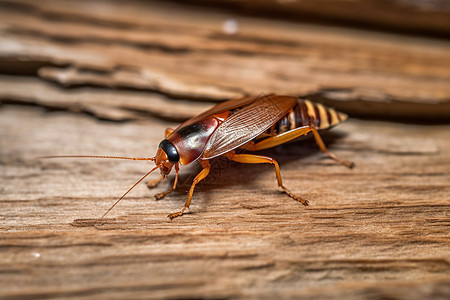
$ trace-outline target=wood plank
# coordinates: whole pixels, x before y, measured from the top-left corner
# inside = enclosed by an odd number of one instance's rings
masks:
[[[359,27],[379,30],[396,31],[406,34],[416,34],[431,35],[443,37],[450,37],[450,4],[444,0],[431,1],[425,0],[405,0],[401,1],[391,0],[380,1],[358,0],[349,1],[343,0],[313,0],[291,1],[263,0],[256,1],[252,0],[231,1],[227,0],[189,0],[189,2],[217,7],[221,5],[233,12],[238,11],[270,18],[287,19],[299,22],[309,22],[354,27]]]
[[[58,109],[91,114],[99,118],[116,121],[123,121],[133,119],[142,119],[153,116],[174,121],[183,121],[204,111],[212,105],[204,102],[198,102],[175,100],[159,93],[144,93],[137,91],[124,90],[102,89],[85,87],[68,91],[50,83],[32,77],[10,76],[0,76],[0,99],[7,103],[37,105],[52,109]]]
[[[222,28],[229,15],[217,11],[188,8],[178,4],[165,4],[158,2],[104,2],[102,7],[109,10],[107,14],[91,8],[88,1],[70,1],[65,5],[59,5],[53,0],[42,2],[20,0],[16,3],[22,10],[6,1],[0,3],[4,9],[0,11],[2,38],[0,49],[0,69],[10,72],[28,63],[41,78],[53,81],[65,87],[98,86],[106,88],[156,91],[172,98],[217,101],[260,92],[275,92],[279,94],[306,95],[353,115],[416,120],[447,120],[450,115],[450,44],[446,41],[354,30],[315,26],[240,16],[235,18],[239,25],[238,33],[229,35]]]
[[[186,5],[175,1],[111,1],[0,0],[0,253],[0,299],[197,299],[214,298],[415,299],[448,299],[450,295],[450,152],[450,42],[445,40],[311,24],[244,15],[243,11]],[[120,196],[152,167],[151,163],[113,160],[71,159],[37,160],[37,156],[65,154],[115,155],[153,157],[167,127],[172,127],[221,100],[263,92],[304,96],[331,105],[351,115],[348,121],[323,135],[325,142],[336,155],[354,161],[357,167],[350,171],[324,156],[311,139],[288,144],[262,152],[279,160],[285,185],[311,202],[307,208],[283,194],[277,187],[272,168],[266,165],[243,165],[220,158],[212,161],[212,174],[197,187],[189,213],[170,222],[166,215],[184,206],[190,184],[199,169],[196,164],[182,168],[179,189],[159,202],[152,197],[172,184],[173,177],[152,190],[141,183],[103,219],[98,219]],[[441,1],[428,2],[428,12],[418,9],[409,16],[417,21],[417,28],[434,31],[422,23],[431,15],[436,16],[433,24],[445,32],[435,6]],[[226,21],[237,22],[237,31],[233,33],[223,29]],[[306,9],[311,0],[282,5]],[[369,10],[356,17],[383,15],[382,11]],[[374,2],[351,1],[355,9]],[[402,1],[415,7],[428,1]],[[385,0],[384,5],[398,4]]]
[[[146,163],[81,159],[35,160],[38,155],[71,153],[152,156],[166,126],[175,126],[152,118],[137,122],[111,123],[64,112],[46,112],[37,108],[3,106],[0,112],[1,157],[0,246],[0,296],[7,298],[155,298],[229,298],[294,297],[354,299],[370,295],[396,299],[417,298],[446,298],[449,294],[450,213],[449,206],[449,126],[410,125],[352,119],[325,135],[325,141],[337,155],[356,161],[356,169],[349,170],[324,157],[313,143],[307,141],[285,145],[266,152],[280,160],[285,185],[312,201],[310,207],[304,207],[277,190],[274,174],[270,166],[246,166],[219,160],[214,163],[212,175],[198,187],[189,213],[170,222],[166,215],[181,208],[186,198],[186,192],[196,168],[182,168],[181,186],[177,192],[160,201],[154,201],[152,195],[165,189],[168,182],[150,192],[142,183],[103,220],[98,219],[119,195],[151,167]]]

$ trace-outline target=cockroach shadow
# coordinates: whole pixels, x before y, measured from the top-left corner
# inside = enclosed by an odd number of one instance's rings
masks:
[[[211,170],[208,177],[203,180],[196,186],[195,193],[200,193],[204,194],[219,188],[230,188],[244,184],[256,180],[260,176],[266,175],[268,173],[273,173],[273,182],[268,182],[269,185],[273,184],[274,193],[280,191],[277,185],[276,178],[273,166],[266,164],[243,164],[230,160],[223,156],[210,160]],[[318,165],[321,161],[329,159],[326,154],[323,154],[320,150],[312,135],[307,135],[296,140],[270,149],[260,151],[255,153],[271,157],[279,162],[282,174],[284,169],[289,163],[304,164],[311,164]],[[197,164],[189,170],[180,170],[178,186],[176,190],[177,196],[186,196],[196,175],[201,171],[201,166]],[[346,133],[339,131],[328,131],[323,134],[323,139],[327,146],[331,146],[347,135]],[[309,156],[317,155],[317,161],[311,159],[306,163],[304,162]],[[171,186],[175,178],[169,178]],[[209,197],[203,197],[209,201],[214,201]],[[247,153],[244,151],[235,151],[238,153]],[[186,201],[184,197],[179,201]],[[284,177],[283,180],[289,179]]]

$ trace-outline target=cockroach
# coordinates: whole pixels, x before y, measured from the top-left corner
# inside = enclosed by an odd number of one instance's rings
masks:
[[[159,168],[161,175],[159,179],[149,182],[149,186],[154,186],[169,175],[172,169],[175,168],[175,177],[173,185],[167,190],[154,196],[157,199],[161,199],[176,188],[180,166],[197,161],[201,164],[202,169],[192,182],[186,203],[181,210],[167,215],[171,219],[181,216],[190,205],[196,185],[208,176],[211,168],[209,161],[214,157],[223,156],[232,161],[248,164],[270,164],[274,166],[278,185],[288,196],[300,202],[304,205],[308,205],[308,201],[294,194],[283,185],[278,161],[270,157],[246,152],[253,152],[274,147],[298,138],[311,132],[321,150],[331,158],[349,168],[355,166],[352,162],[340,159],[328,150],[321,138],[318,131],[333,127],[347,119],[347,115],[318,103],[314,103],[306,99],[283,95],[267,94],[269,95],[252,96],[231,100],[220,103],[208,110],[184,122],[174,130],[166,128],[165,139],[161,141],[154,157],[144,158],[109,156],[76,155],[56,156],[48,156],[44,158],[68,157],[111,158],[115,159],[148,160],[153,161],[156,166],[139,180],[120,197],[105,213],[102,218],[106,216],[130,191],[150,174]],[[235,152],[239,149],[240,153]]]

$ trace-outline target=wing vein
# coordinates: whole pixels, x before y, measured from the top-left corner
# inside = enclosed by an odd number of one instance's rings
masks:
[[[255,138],[269,128],[291,109],[297,102],[296,97],[282,96],[276,96],[268,95],[259,99],[238,111],[225,120],[214,132],[208,142],[202,158],[209,159],[221,155],[242,145]]]

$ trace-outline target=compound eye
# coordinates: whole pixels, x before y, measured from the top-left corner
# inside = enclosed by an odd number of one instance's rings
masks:
[[[179,155],[175,147],[169,140],[165,139],[159,144],[159,148],[161,148],[166,154],[170,163],[173,164],[175,164],[179,162]]]

